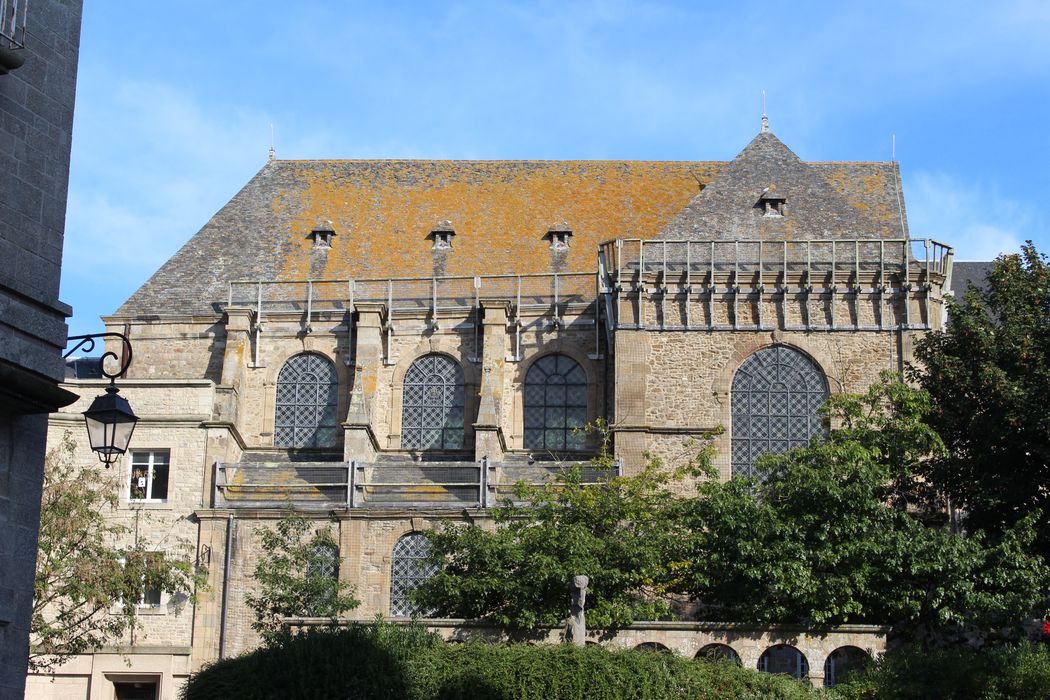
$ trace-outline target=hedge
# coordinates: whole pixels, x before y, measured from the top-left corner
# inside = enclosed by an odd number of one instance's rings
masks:
[[[379,622],[336,630],[311,630],[295,636],[277,648],[266,648],[212,664],[192,676],[183,690],[183,700],[245,700],[329,698],[404,698],[411,700],[619,700],[625,698],[656,700],[755,698],[812,699],[821,695],[805,682],[741,668],[732,663],[688,660],[671,654],[642,651],[615,651],[594,645],[582,648],[563,645],[492,644],[481,642],[448,644],[418,625],[402,627]]]
[[[836,686],[829,694],[843,700],[919,700],[1022,700],[1050,698],[1050,654],[1046,646],[1026,643],[1018,645],[1006,645],[978,651],[970,648],[927,650],[911,647],[886,654],[843,684]]]

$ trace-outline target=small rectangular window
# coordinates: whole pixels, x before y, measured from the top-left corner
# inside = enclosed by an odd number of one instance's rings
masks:
[[[134,605],[139,608],[159,608],[161,605],[161,589],[156,586],[149,585],[144,576],[142,582],[144,585],[141,595]],[[126,567],[127,560],[122,556],[119,561],[121,567]],[[120,600],[118,604],[123,605],[123,600]]]
[[[147,502],[163,502],[167,500],[168,492],[169,466],[169,453],[166,449],[162,451],[140,451],[132,452],[128,497],[128,501]]]

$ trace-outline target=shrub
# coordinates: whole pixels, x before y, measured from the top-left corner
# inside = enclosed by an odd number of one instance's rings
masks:
[[[979,651],[969,648],[955,648],[925,651],[917,647],[905,648],[882,656],[878,661],[834,689],[831,695],[845,700],[914,699],[1004,700],[1050,697],[1050,653],[1046,646],[1023,643],[1019,645],[1005,645]]]
[[[617,700],[624,698],[655,700],[754,698],[814,698],[820,695],[805,683],[741,668],[732,663],[693,661],[670,654],[634,651],[614,651],[595,646],[581,648],[564,645],[491,644],[480,642],[448,645],[419,625],[401,627],[379,622],[336,630],[312,630],[288,639],[277,647],[260,649],[233,659],[217,662],[191,677],[183,692],[184,700],[223,699],[376,698],[407,698],[411,700]]]

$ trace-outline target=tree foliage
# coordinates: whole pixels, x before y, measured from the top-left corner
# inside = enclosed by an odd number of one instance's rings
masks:
[[[259,590],[246,596],[246,603],[257,616],[251,626],[269,646],[287,640],[288,632],[283,622],[284,617],[335,617],[358,606],[360,602],[354,596],[354,586],[337,577],[338,547],[330,527],[314,530],[313,525],[301,515],[290,512],[272,528],[263,528],[259,531],[263,553],[256,565],[253,575]]]
[[[985,290],[971,289],[959,303],[949,303],[949,323],[944,331],[929,333],[915,345],[918,363],[911,375],[931,395],[933,408],[928,421],[944,440],[948,451],[924,464],[919,472],[966,512],[966,527],[997,536],[1033,514],[1037,519],[1037,549],[1045,556],[1050,555],[1050,268],[1046,258],[1029,242],[1018,255],[1003,255],[995,261]]]
[[[1050,579],[1044,560],[1031,552],[1036,530],[1031,516],[991,538],[976,529],[964,536],[946,527],[941,496],[920,475],[925,461],[943,456],[945,446],[926,421],[930,408],[929,395],[888,375],[865,394],[832,397],[825,409],[834,427],[827,439],[781,455],[768,455],[758,463],[760,477],[719,482],[706,448],[696,460],[674,474],[654,460],[637,476],[609,478],[595,485],[582,484],[578,467],[569,469],[550,485],[517,487],[518,502],[496,509],[494,531],[471,525],[449,525],[430,534],[433,557],[444,569],[417,590],[418,601],[443,615],[484,620],[521,630],[560,622],[568,613],[567,584],[575,574],[591,576],[587,605],[588,626],[612,629],[636,619],[657,619],[669,615],[672,595],[692,598],[699,618],[816,625],[862,622],[892,625],[898,638],[946,641],[996,635],[1037,613]],[[699,477],[695,495],[684,495],[677,479],[684,475]],[[609,456],[603,453],[595,463],[609,467]]]
[[[664,469],[659,460],[653,460],[636,476],[615,476],[611,455],[605,449],[586,466],[607,475],[594,484],[584,484],[581,465],[567,466],[553,481],[543,486],[517,484],[514,499],[493,510],[494,530],[471,524],[448,524],[428,533],[433,560],[444,568],[413,592],[416,602],[440,615],[484,620],[513,629],[530,629],[543,624],[559,625],[570,612],[569,583],[576,574],[590,577],[586,610],[588,625],[614,629],[637,619],[663,619],[670,615],[669,595],[675,588],[687,533],[672,514],[680,502],[671,488],[679,476]],[[699,460],[709,459],[705,450]]]
[[[110,516],[118,503],[119,478],[95,466],[82,468],[74,462],[75,445],[67,432],[60,444],[46,454],[31,629],[30,669],[44,672],[72,655],[88,652],[104,645],[128,641],[128,635],[139,629],[137,601],[141,601],[148,590],[159,590],[171,598],[177,613],[185,602],[192,602],[195,590],[205,587],[205,573],[190,560],[165,551],[153,551],[148,541],[138,537],[128,546],[129,527]]]
[[[826,408],[839,427],[824,441],[781,455],[768,455],[759,462],[760,479],[701,483],[698,498],[690,500],[690,528],[693,534],[692,568],[685,587],[703,604],[706,617],[811,624],[874,623],[893,625],[897,638],[942,642],[1000,634],[1006,626],[1016,628],[1038,610],[1050,578],[1045,562],[1030,550],[1035,534],[1033,518],[1022,520],[993,540],[976,530],[962,537],[939,522],[936,496],[915,472],[925,460],[944,454],[941,441],[924,421],[930,404],[925,393],[887,377],[862,396],[833,397]]]

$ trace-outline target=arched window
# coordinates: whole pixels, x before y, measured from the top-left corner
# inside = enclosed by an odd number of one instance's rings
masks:
[[[788,675],[798,679],[806,678],[809,673],[809,666],[806,657],[796,648],[790,645],[779,644],[774,646],[767,648],[758,661],[758,670],[770,673]]]
[[[463,448],[464,416],[464,388],[463,373],[459,364],[446,355],[436,353],[423,356],[414,361],[406,373],[404,383],[402,423],[402,448],[428,450],[459,449]]]
[[[331,543],[321,542],[314,546],[307,563],[307,576],[313,579],[322,578],[337,581],[339,573],[339,556],[338,547]],[[332,601],[338,592],[333,588],[327,588],[316,591],[312,599],[307,601],[309,615],[325,614],[329,611]]]
[[[325,357],[310,353],[302,353],[289,359],[279,373],[277,383],[274,442],[275,447],[300,448],[333,447],[337,444],[337,425],[338,381],[334,364]]]
[[[860,648],[853,646],[845,646],[835,649],[827,658],[824,665],[824,686],[832,687],[846,680],[848,675],[864,668],[871,660],[870,656]]]
[[[566,355],[553,354],[545,356],[534,362],[526,374],[523,400],[524,408],[524,448],[539,450],[583,450],[586,436],[578,429],[583,427],[587,420],[587,382],[585,373],[578,363]]]
[[[427,610],[422,610],[408,599],[409,592],[438,572],[439,566],[427,562],[430,552],[429,540],[421,533],[411,533],[401,537],[393,548],[391,564],[391,598],[390,613],[392,617],[408,617],[412,616],[425,617],[429,614]]]
[[[828,397],[827,382],[819,366],[803,353],[785,346],[774,346],[758,350],[744,361],[735,375],[732,385],[732,472],[734,476],[753,476],[755,464],[760,456],[767,453],[782,453],[794,448],[807,445],[814,435],[826,435],[826,430],[817,410]]]
[[[725,644],[716,643],[712,643],[704,646],[697,652],[694,658],[698,660],[704,660],[714,662],[726,661],[741,665],[741,660],[739,656],[733,648]]]

